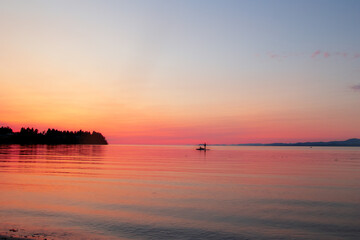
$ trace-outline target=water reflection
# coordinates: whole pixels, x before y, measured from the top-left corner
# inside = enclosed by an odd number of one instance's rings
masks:
[[[17,145],[3,145],[0,149],[0,171],[7,172],[46,174],[58,174],[62,175],[66,174],[70,174],[74,175],[79,174],[81,175],[86,174],[86,170],[91,171],[95,169],[100,169],[100,165],[102,164],[101,160],[104,153],[104,146],[98,145]],[[83,164],[83,168],[79,166]]]
[[[59,155],[64,156],[62,155],[75,156],[97,156],[101,157],[103,154],[105,149],[103,145],[0,145],[0,154],[9,156],[10,154],[14,157],[26,155],[29,158],[35,157],[35,158],[39,157],[37,155]],[[39,150],[39,154],[38,153]]]
[[[0,146],[0,235],[4,235],[11,228],[19,228],[18,237],[40,232],[48,239],[358,239],[360,235],[360,225],[357,220],[360,213],[360,150],[355,148],[325,148],[311,149],[305,148],[215,147],[205,155],[187,146],[166,146],[66,145],[47,146],[41,145],[28,146],[12,145]]]
[[[96,157],[96,156],[100,157],[103,155],[104,151],[104,145],[46,145],[46,147],[48,155],[54,155],[81,156],[89,156]]]

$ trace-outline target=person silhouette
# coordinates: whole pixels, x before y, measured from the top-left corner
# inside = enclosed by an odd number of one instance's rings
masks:
[[[206,149],[206,143],[204,143],[204,149]]]

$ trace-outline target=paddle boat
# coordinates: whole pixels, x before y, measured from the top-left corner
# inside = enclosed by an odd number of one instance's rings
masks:
[[[209,150],[211,150],[206,148],[206,143],[203,144],[199,144],[200,146],[200,147],[195,150],[205,151]],[[204,145],[202,146],[200,145]]]

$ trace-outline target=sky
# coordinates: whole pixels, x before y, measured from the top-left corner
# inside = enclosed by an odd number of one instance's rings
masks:
[[[133,0],[129,1],[87,0],[36,1],[0,0],[0,125],[9,126],[16,130],[23,126],[41,129],[54,128],[62,130],[94,130],[103,133],[110,143],[129,144],[197,144],[205,141],[211,144],[257,143],[341,140],[360,136],[360,13],[360,0],[306,0],[300,1],[262,0],[237,1],[185,0]]]

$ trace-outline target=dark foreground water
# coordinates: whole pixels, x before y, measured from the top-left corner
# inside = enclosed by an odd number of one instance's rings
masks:
[[[207,153],[196,151],[190,146],[41,146],[0,146],[0,235],[25,237],[39,239],[222,239],[360,239],[360,148],[251,147],[214,147]]]

